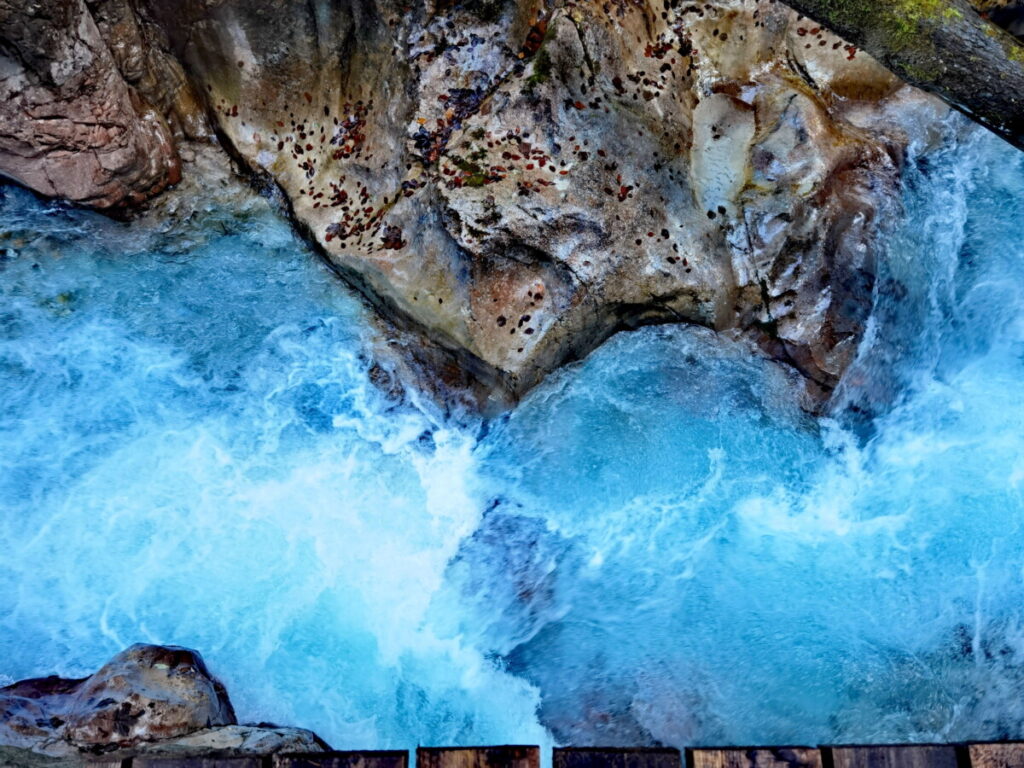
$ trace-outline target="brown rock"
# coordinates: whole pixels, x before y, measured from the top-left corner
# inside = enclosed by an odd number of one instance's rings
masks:
[[[509,404],[563,363],[583,356],[616,331],[660,322],[687,322],[745,334],[801,371],[820,400],[828,396],[855,354],[868,316],[884,226],[900,210],[900,164],[911,134],[921,136],[946,110],[940,103],[904,85],[864,53],[772,0],[718,0],[701,4],[603,0],[335,3],[322,0],[93,0],[42,0],[39,12],[14,11],[13,0],[0,0],[0,25],[17,55],[2,62],[13,127],[0,129],[0,170],[39,190],[100,206],[139,199],[177,178],[164,114],[179,136],[204,136],[204,109],[232,154],[287,196],[296,221],[342,274],[399,327],[427,335],[433,345],[406,344],[407,355],[429,362],[438,381],[474,388],[485,410]]]
[[[134,747],[142,743],[181,737],[206,728],[235,724],[235,716],[224,687],[210,675],[200,655],[189,649],[139,644],[123,651],[90,677],[78,681],[52,677],[22,681],[0,689],[0,744],[58,756],[86,751],[101,752]]]
[[[100,208],[130,205],[155,194],[180,177],[180,167],[170,131],[162,115],[141,100],[136,92],[126,83],[84,0],[38,0],[28,5],[18,0],[0,0],[0,173],[41,193]]]

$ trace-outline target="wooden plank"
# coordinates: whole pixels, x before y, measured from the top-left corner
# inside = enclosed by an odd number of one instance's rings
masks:
[[[417,748],[417,768],[539,768],[540,761],[539,746],[504,746],[468,748]]]
[[[708,749],[695,749],[689,752],[693,768],[822,768],[822,757],[819,750],[805,747],[783,748]]]
[[[262,768],[263,761],[261,757],[248,757],[215,758],[199,757],[136,757],[132,759],[132,768]]]
[[[956,747],[943,745],[906,745],[904,746],[869,746],[835,747],[831,750],[835,768],[957,768]]]
[[[971,744],[967,747],[972,768],[1024,768],[1024,743],[1016,743],[986,744]]]
[[[408,768],[409,752],[397,751],[333,751],[329,752],[275,755],[273,759],[273,768]]]
[[[682,768],[682,758],[678,749],[662,748],[555,748],[553,754],[553,768]]]

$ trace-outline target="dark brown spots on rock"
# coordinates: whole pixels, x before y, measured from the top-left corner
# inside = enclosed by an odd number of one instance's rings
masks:
[[[402,230],[400,227],[388,225],[384,229],[382,240],[382,246],[386,249],[397,250],[403,248],[407,245],[407,241],[402,239]]]

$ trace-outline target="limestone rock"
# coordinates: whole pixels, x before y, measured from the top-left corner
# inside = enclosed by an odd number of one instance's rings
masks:
[[[297,728],[284,728],[271,725],[228,725],[198,731],[184,736],[152,743],[142,743],[130,751],[131,755],[159,756],[164,757],[209,756],[223,757],[262,756],[280,753],[304,753],[324,751],[328,746],[311,731]]]
[[[900,209],[900,165],[910,139],[906,128],[941,118],[946,108],[899,81],[865,54],[771,0],[465,0],[368,0],[354,4],[309,0],[95,0],[77,18],[82,37],[65,32],[40,51],[35,64],[85,61],[85,54],[63,39],[92,41],[84,50],[185,136],[203,135],[205,109],[227,149],[258,176],[282,189],[297,223],[321,248],[331,263],[399,328],[422,333],[433,345],[406,344],[408,355],[429,358],[442,383],[478,382],[485,410],[509,404],[563,363],[582,357],[618,330],[659,322],[687,322],[744,333],[802,372],[821,401],[840,380],[865,330],[885,223]],[[39,156],[28,154],[14,176],[42,190]],[[46,189],[82,200],[95,184],[69,172],[71,189]],[[59,162],[89,164],[93,153],[68,150]],[[26,146],[41,146],[38,120],[24,129]],[[42,5],[70,6],[82,0],[43,0]],[[136,155],[126,149],[122,165],[133,169]]]
[[[312,732],[296,728],[284,728],[271,725],[229,725],[205,729],[182,737],[155,742],[142,742],[129,749],[95,755],[84,753],[63,755],[58,757],[40,754],[27,749],[0,746],[0,768],[114,768],[121,765],[124,758],[141,757],[183,759],[213,759],[264,756],[282,753],[313,753],[325,751],[329,747]]]
[[[402,4],[386,0],[351,5],[277,0],[172,3],[149,0],[150,10],[210,105],[220,130],[244,163],[281,184],[298,219],[343,273],[400,324],[423,328],[477,375],[489,380],[495,399],[514,400],[561,364],[584,355],[615,331],[653,322],[683,321],[748,332],[776,357],[792,363],[826,394],[836,384],[858,345],[870,306],[880,223],[899,206],[899,165],[908,138],[889,117],[927,102],[862,53],[770,0],[718,0],[712,3],[584,0]]]

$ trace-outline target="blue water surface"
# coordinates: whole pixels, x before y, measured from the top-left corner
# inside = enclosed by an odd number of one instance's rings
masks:
[[[86,674],[132,641],[198,647],[228,686],[241,719],[308,726],[339,748],[403,747],[434,743],[716,744],[936,740],[1024,736],[1024,156],[978,131],[963,143],[907,160],[907,200],[883,261],[870,332],[839,393],[835,418],[813,419],[798,407],[793,373],[701,328],[659,327],[617,336],[583,362],[557,373],[510,414],[489,424],[441,418],[430,405],[396,404],[369,381],[376,334],[365,310],[262,199],[234,208],[212,201],[169,223],[119,223],[4,188],[0,202],[0,678]]]

